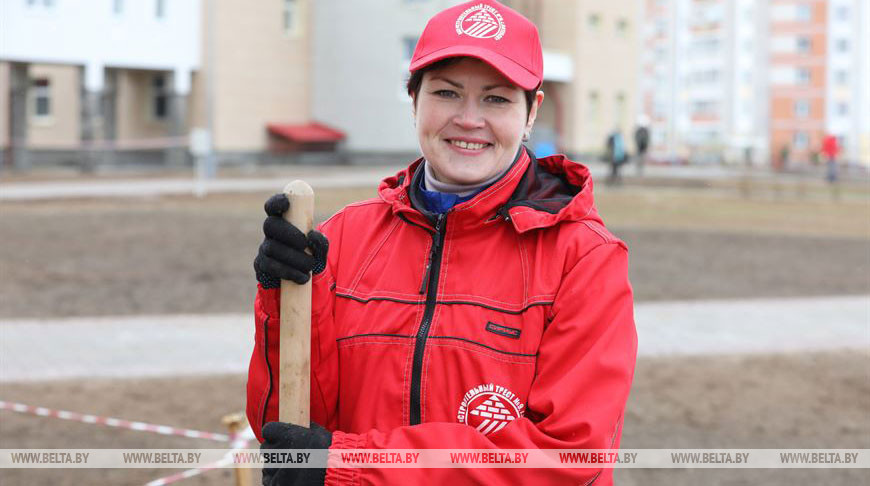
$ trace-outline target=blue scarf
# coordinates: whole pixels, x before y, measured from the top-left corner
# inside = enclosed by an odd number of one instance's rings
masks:
[[[456,194],[433,191],[427,190],[425,186],[425,177],[421,177],[419,185],[420,193],[427,210],[436,214],[442,214],[446,212],[456,205],[471,199],[487,187],[483,187],[471,194],[464,196],[460,196]]]

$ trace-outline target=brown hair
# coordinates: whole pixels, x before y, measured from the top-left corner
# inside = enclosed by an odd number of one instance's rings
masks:
[[[427,71],[444,68],[457,63],[466,57],[450,57],[439,61],[412,72],[406,84],[407,93],[413,98],[416,107],[416,100],[421,87],[423,76]],[[527,119],[530,114],[531,108],[535,100],[537,89],[524,90],[527,113]]]

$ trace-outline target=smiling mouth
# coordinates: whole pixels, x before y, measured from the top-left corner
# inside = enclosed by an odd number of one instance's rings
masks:
[[[450,144],[454,146],[462,149],[471,150],[480,150],[488,147],[493,144],[487,143],[483,143],[469,142],[458,140],[446,139],[445,141]]]

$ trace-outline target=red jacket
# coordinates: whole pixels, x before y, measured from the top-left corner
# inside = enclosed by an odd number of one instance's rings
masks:
[[[821,151],[827,158],[831,159],[835,159],[838,154],[839,150],[838,142],[836,137],[832,135],[828,135],[824,137]]]
[[[594,206],[590,173],[586,167],[558,155],[534,161],[524,150],[504,177],[469,201],[457,205],[435,223],[413,206],[421,161],[380,183],[379,198],[348,205],[319,227],[331,242],[326,270],[313,278],[311,386],[311,418],[334,432],[331,449],[599,449],[618,448],[622,421],[635,364],[636,340],[631,289],[627,275],[627,247],[605,228]],[[611,484],[611,469],[329,469],[326,484],[529,483]],[[249,373],[247,415],[258,438],[263,423],[277,420],[279,290],[259,288],[256,300],[256,340]],[[485,412],[493,405],[500,413]]]

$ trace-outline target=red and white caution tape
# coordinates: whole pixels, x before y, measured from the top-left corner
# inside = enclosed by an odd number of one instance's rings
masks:
[[[225,467],[233,462],[234,459],[226,457],[220,460],[204,466],[188,470],[148,482],[145,486],[162,486],[174,483],[203,473],[208,471]]]
[[[0,401],[0,409],[40,416],[57,418],[85,423],[102,425],[132,430],[150,432],[165,435],[179,436],[197,439],[204,439],[225,442],[229,442],[232,438],[226,434],[199,431],[190,429],[185,429],[169,426],[152,424],[109,417],[105,417],[62,410],[55,410],[42,407],[37,407],[14,402]]]
[[[233,451],[247,448],[248,443],[255,438],[252,430],[249,426],[243,433],[234,436],[231,446],[233,450],[226,454],[222,459],[206,465],[188,470],[148,482],[145,486],[162,486],[174,483],[203,473],[212,470],[230,466],[235,463],[232,454]]]

